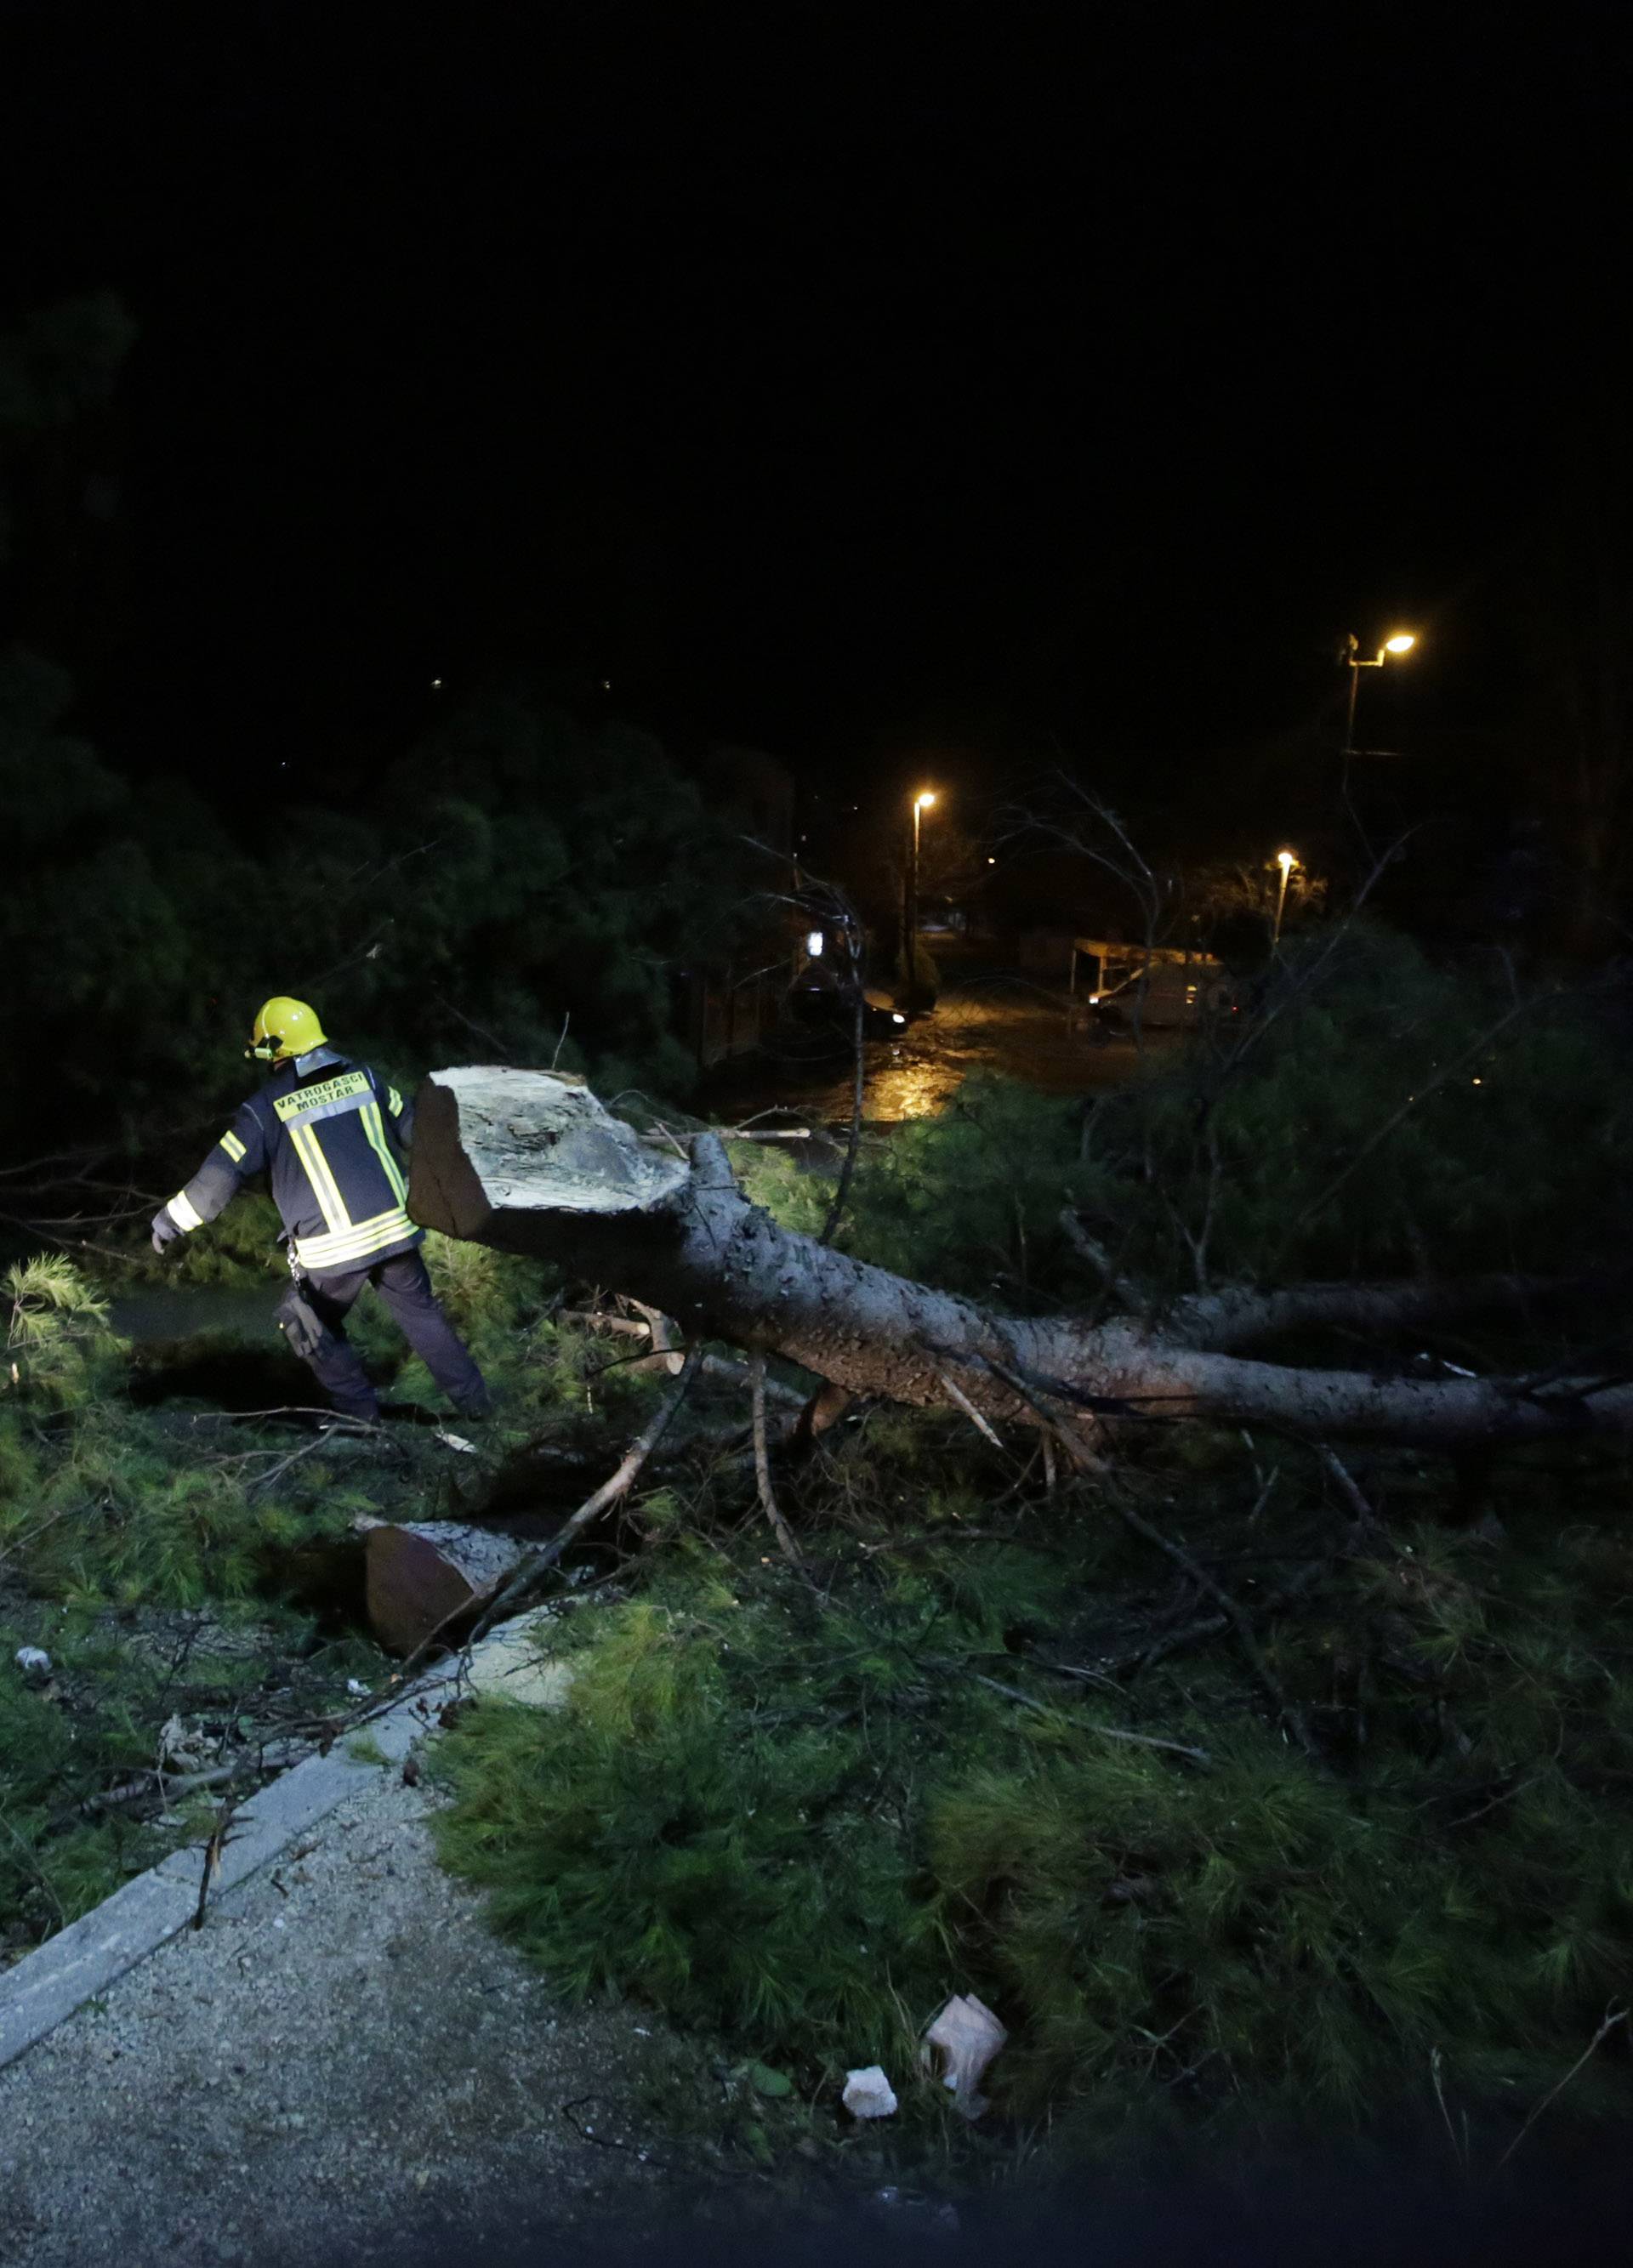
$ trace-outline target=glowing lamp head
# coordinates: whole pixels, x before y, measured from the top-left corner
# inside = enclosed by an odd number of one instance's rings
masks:
[[[1285,849],[1278,852],[1276,862],[1286,873],[1298,863],[1294,854]]]
[[[1394,634],[1385,642],[1385,652],[1400,656],[1412,650],[1416,643],[1415,634],[1403,633]]]
[[[808,955],[812,958],[820,957],[824,952],[824,934],[820,929],[814,929],[808,932],[805,942]]]
[[[920,792],[915,799],[915,807],[921,810],[933,806],[937,799],[935,792]]]

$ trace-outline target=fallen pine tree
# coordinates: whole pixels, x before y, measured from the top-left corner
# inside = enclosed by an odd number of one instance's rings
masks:
[[[451,1236],[549,1261],[675,1319],[688,1337],[714,1336],[799,1364],[835,1389],[916,1406],[954,1406],[979,1420],[1043,1426],[1086,1455],[1101,1421],[1162,1418],[1264,1425],[1312,1439],[1355,1438],[1449,1448],[1633,1430],[1633,1382],[1589,1365],[1526,1377],[1401,1377],[1386,1366],[1349,1369],[1253,1356],[1252,1346],[1339,1329],[1374,1334],[1497,1308],[1529,1308],[1584,1286],[1509,1272],[1371,1284],[1326,1283],[1202,1291],[1150,1303],[1105,1266],[1123,1310],[1098,1322],[1076,1314],[1014,1317],[870,1264],[781,1225],[743,1192],[718,1135],[696,1135],[687,1154],[656,1145],[607,1111],[582,1082],[540,1071],[477,1065],[435,1072],[420,1094],[410,1197],[415,1219]]]

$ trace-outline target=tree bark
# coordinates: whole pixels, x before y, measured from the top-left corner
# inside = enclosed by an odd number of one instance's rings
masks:
[[[452,1522],[393,1523],[362,1515],[352,1525],[366,1540],[367,1614],[374,1634],[388,1650],[407,1655],[432,1631],[466,1608],[489,1597],[527,1556],[527,1546],[491,1531]]]
[[[1171,1321],[1011,1318],[839,1254],[779,1225],[742,1194],[718,1137],[697,1136],[687,1160],[660,1149],[609,1115],[582,1083],[541,1072],[473,1066],[433,1073],[419,1096],[409,1204],[415,1220],[456,1237],[550,1260],[672,1316],[688,1336],[712,1336],[796,1362],[839,1388],[918,1406],[971,1406],[990,1420],[1087,1429],[1105,1416],[1264,1424],[1317,1439],[1345,1436],[1441,1446],[1633,1430],[1633,1385],[1591,1377],[1524,1381],[1459,1378],[1443,1382],[1249,1359],[1227,1351],[1263,1334],[1351,1320],[1371,1329],[1467,1310],[1489,1297],[1491,1282],[1437,1287],[1431,1300],[1419,1285],[1295,1287],[1275,1294],[1225,1293],[1179,1302]]]
[[[1382,1334],[1503,1312],[1523,1316],[1566,1303],[1593,1303],[1627,1290],[1626,1270],[1548,1279],[1506,1272],[1460,1278],[1426,1278],[1373,1283],[1308,1283],[1265,1291],[1240,1287],[1188,1296],[1175,1302],[1164,1316],[1164,1329],[1174,1339],[1223,1352],[1299,1330],[1339,1329]]]

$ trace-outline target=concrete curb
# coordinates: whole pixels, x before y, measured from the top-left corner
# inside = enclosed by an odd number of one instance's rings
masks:
[[[203,1865],[203,1845],[191,1845],[173,1852],[0,1976],[0,2069],[11,2063],[89,2000],[187,1927],[196,1909]],[[312,1755],[270,1783],[240,1808],[211,1895],[218,1898],[277,1859],[299,1835],[336,1808],[381,1767],[351,1756],[339,1745],[327,1755]],[[462,1682],[458,1665],[426,1675],[381,1713],[358,1726],[391,1764],[399,1764],[432,1725],[437,1703]]]

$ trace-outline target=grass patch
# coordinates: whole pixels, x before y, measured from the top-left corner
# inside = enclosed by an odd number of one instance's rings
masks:
[[[1633,1828],[1621,1794],[1633,1771],[1633,1661],[1621,1615],[1633,1552],[1614,1522],[1621,1477],[1589,1462],[1565,1478],[1570,1500],[1604,1513],[1561,1523],[1561,1477],[1520,1462],[1499,1480],[1505,1538],[1424,1524],[1416,1460],[1387,1461],[1369,1480],[1400,1502],[1362,1552],[1344,1551],[1314,1463],[1289,1472],[1280,1515],[1241,1534],[1256,1489],[1241,1449],[1174,1438],[1136,1476],[1143,1503],[1248,1599],[1316,1565],[1297,1601],[1260,1625],[1275,1674],[1320,1732],[1321,1762],[1289,1745],[1227,1637],[1141,1674],[1068,1680],[1043,1665],[1109,1661],[1196,1613],[1182,1576],[1126,1531],[1089,1485],[1054,1505],[1001,1491],[942,1420],[892,1418],[835,1450],[792,1508],[816,1556],[824,1604],[765,1554],[758,1534],[717,1526],[662,1543],[636,1596],[563,1622],[577,1675],[563,1712],[479,1704],[438,1746],[452,1801],[438,1825],[445,1862],[489,1891],[492,1917],[571,1997],[626,1992],[793,2076],[807,2100],[832,2102],[848,2066],[883,2061],[922,2135],[945,2123],[942,2091],[914,2082],[917,2035],[951,1991],[978,1992],[1011,2030],[988,2085],[1006,2128],[1092,2139],[1349,2132],[1441,2118],[1434,2088],[1477,2132],[1507,2132],[1578,2058],[1633,1959]],[[1613,2038],[1548,2115],[1561,2121],[1632,2108],[1625,2049]],[[1110,1734],[1133,1731],[1206,1749],[1210,1768]]]

